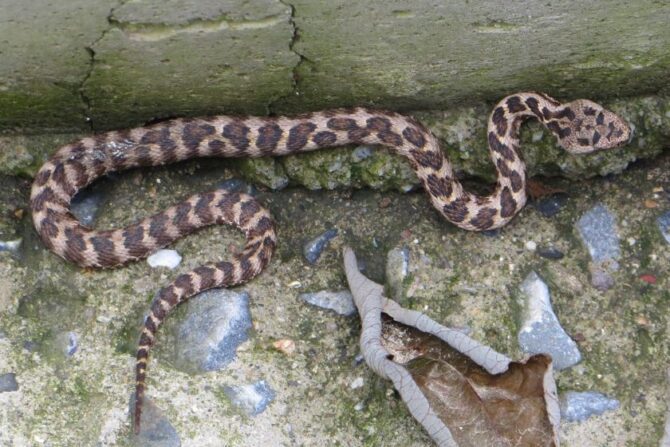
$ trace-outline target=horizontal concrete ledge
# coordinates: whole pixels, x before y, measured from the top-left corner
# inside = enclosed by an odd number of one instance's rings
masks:
[[[543,2],[509,2],[494,0],[480,2],[421,0],[411,2],[320,0],[235,0],[228,2],[184,0],[167,5],[162,0],[36,0],[29,3],[13,0],[4,1],[0,27],[1,56],[0,73],[0,133],[78,132],[128,127],[167,117],[236,113],[259,114],[301,112],[337,106],[368,105],[396,110],[444,110],[496,99],[518,90],[542,90],[562,98],[586,97],[599,99],[657,93],[670,83],[670,33],[666,32],[670,16],[670,4],[648,0],[632,3],[622,0]]]

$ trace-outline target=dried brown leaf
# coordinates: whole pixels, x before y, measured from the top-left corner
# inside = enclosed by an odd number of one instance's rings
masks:
[[[557,446],[559,416],[550,358],[543,355],[534,356],[523,362],[512,362],[504,356],[458,332],[440,325],[423,314],[400,307],[397,303],[382,296],[382,287],[366,278],[357,271],[355,257],[350,249],[345,249],[345,271],[362,321],[361,348],[366,361],[375,372],[392,381],[412,414],[424,427],[439,446]]]

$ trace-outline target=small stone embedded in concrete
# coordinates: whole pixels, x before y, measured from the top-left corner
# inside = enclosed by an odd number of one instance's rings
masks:
[[[132,434],[133,445],[141,447],[180,447],[181,443],[179,435],[168,419],[162,413],[152,400],[145,395],[143,399],[143,403],[141,415],[141,423],[139,435]],[[129,403],[130,409],[130,421],[134,420],[135,400],[135,394],[132,392]]]
[[[352,153],[351,158],[353,162],[357,163],[370,157],[373,155],[373,149],[368,146],[357,146]]]
[[[591,391],[583,392],[569,391],[564,393],[560,397],[560,403],[561,417],[567,421],[572,422],[580,422],[585,420],[594,415],[600,415],[607,411],[612,411],[618,409],[621,403],[618,400],[609,398],[601,393]]]
[[[92,227],[94,223],[104,198],[101,192],[84,189],[76,194],[72,199],[70,208],[73,215],[85,226]]]
[[[590,281],[593,287],[601,291],[605,291],[611,289],[615,284],[614,278],[612,276],[606,269],[600,266],[596,265],[589,265]]]
[[[546,247],[540,247],[536,250],[538,255],[547,259],[558,260],[564,258],[564,253],[559,250],[556,247],[550,246]]]
[[[232,193],[238,192],[245,193],[249,195],[253,196],[257,195],[258,191],[254,186],[249,184],[243,180],[238,178],[234,178],[223,181],[218,186],[218,187]]]
[[[574,365],[582,359],[577,345],[564,331],[552,309],[549,290],[547,285],[535,272],[531,272],[520,286],[522,311],[521,320],[521,325],[518,335],[519,344],[524,353],[532,354],[545,353],[551,355],[555,369],[560,370]]]
[[[323,251],[327,245],[329,241],[336,237],[338,233],[338,229],[330,229],[313,239],[306,243],[303,248],[303,254],[306,260],[311,264],[315,264],[320,257]]]
[[[239,293],[226,289],[212,289],[201,293],[192,298],[184,305],[186,314],[176,326],[172,332],[174,339],[170,347],[165,348],[171,350],[167,356],[173,365],[179,370],[191,373],[196,373],[219,370],[223,368],[235,359],[238,346],[248,339],[248,331],[253,327],[249,307],[249,295],[245,292]]]
[[[323,308],[332,310],[341,315],[348,316],[356,313],[356,308],[354,303],[352,294],[348,290],[338,291],[339,292],[323,290],[315,293],[304,293],[299,295],[299,298],[310,304]]]
[[[668,211],[663,214],[657,218],[657,225],[662,235],[667,243],[670,244],[670,211]]]
[[[568,197],[566,194],[556,194],[549,197],[545,198],[535,203],[534,206],[543,216],[548,217],[552,217],[556,215],[563,207],[567,201]]]
[[[17,382],[15,373],[5,373],[0,375],[0,392],[9,392],[18,391],[19,387]]]
[[[19,239],[7,241],[0,241],[0,252],[5,251],[13,253],[17,253],[18,252],[22,242],[22,241],[21,237]]]
[[[602,204],[599,203],[584,214],[582,216],[577,223],[577,227],[580,235],[589,252],[592,259],[596,264],[610,263],[620,257],[620,245],[618,232],[616,226],[615,216]]]
[[[399,302],[402,298],[404,289],[404,282],[409,274],[409,267],[410,255],[408,247],[404,246],[399,248],[397,247],[389,251],[387,255],[386,270],[386,281],[391,292],[392,298]]]
[[[350,388],[352,389],[356,389],[360,388],[364,386],[364,381],[363,377],[359,377],[355,379],[350,383]]]
[[[235,406],[241,409],[250,416],[255,416],[263,412],[267,407],[275,398],[275,391],[269,386],[265,380],[261,380],[251,384],[236,386],[223,386],[224,392]]]
[[[170,269],[176,268],[181,262],[182,258],[177,251],[170,249],[160,249],[155,252],[147,258],[148,264],[153,268],[162,267],[166,267]]]
[[[59,333],[56,337],[56,343],[60,350],[66,357],[70,357],[74,355],[78,349],[78,337],[76,333],[71,331]]]

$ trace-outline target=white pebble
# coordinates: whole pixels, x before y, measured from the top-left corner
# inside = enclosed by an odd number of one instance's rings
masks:
[[[169,249],[160,249],[148,257],[147,260],[148,264],[153,268],[160,267],[166,267],[170,269],[176,268],[181,262],[182,258],[177,251]]]
[[[525,248],[530,251],[535,251],[537,248],[537,243],[531,240],[525,243]]]
[[[358,377],[350,384],[350,388],[353,389],[357,389],[363,387],[364,383],[364,379],[362,377]]]

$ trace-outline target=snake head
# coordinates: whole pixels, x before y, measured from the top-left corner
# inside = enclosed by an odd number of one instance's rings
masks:
[[[631,128],[621,117],[598,104],[586,99],[580,99],[564,105],[562,110],[553,113],[548,120],[548,126],[559,138],[559,142],[564,149],[573,154],[583,154],[601,150],[615,148],[628,142],[631,136]]]

